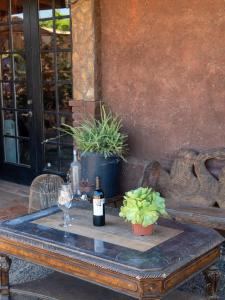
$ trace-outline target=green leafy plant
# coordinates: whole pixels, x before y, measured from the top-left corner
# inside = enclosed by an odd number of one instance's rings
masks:
[[[126,220],[134,224],[140,224],[144,227],[155,223],[158,219],[160,215],[167,216],[165,205],[165,198],[161,197],[159,193],[151,189],[153,188],[145,188],[141,187],[137,189],[127,192],[124,197],[123,205],[120,209],[119,215]]]
[[[118,156],[124,159],[124,155],[126,151],[127,147],[126,141],[127,139],[127,135],[121,132],[122,125],[121,120],[117,117],[113,115],[111,111],[106,111],[105,107],[101,105],[100,114],[100,119],[91,118],[84,120],[80,126],[76,127],[71,126],[66,124],[62,124],[61,131],[70,135],[74,138],[77,147],[79,151],[84,152],[95,152],[103,154],[105,158],[112,156]]]

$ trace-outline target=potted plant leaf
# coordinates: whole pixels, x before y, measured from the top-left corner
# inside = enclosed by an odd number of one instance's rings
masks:
[[[77,149],[80,153],[81,161],[81,178],[84,183],[87,183],[90,195],[94,189],[96,175],[99,176],[101,183],[101,187],[103,190],[106,198],[110,198],[117,195],[119,190],[119,175],[121,160],[124,160],[124,155],[127,148],[126,139],[127,141],[127,135],[121,132],[122,126],[121,121],[118,117],[113,115],[111,111],[105,109],[103,105],[100,108],[100,119],[92,118],[86,118],[79,127],[75,127],[64,124],[60,130],[71,135],[74,139]]]
[[[123,205],[120,209],[119,216],[132,223],[132,227],[134,235],[148,235],[152,234],[154,229],[154,225],[160,216],[167,216],[165,205],[165,199],[161,197],[159,193],[154,191],[152,188],[145,187],[140,187],[140,188],[126,192],[124,198]]]

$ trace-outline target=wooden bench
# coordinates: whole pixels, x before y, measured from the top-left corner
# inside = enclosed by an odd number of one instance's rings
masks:
[[[160,163],[156,161],[151,161],[147,162],[138,186],[150,186],[161,193],[165,198],[169,214],[176,220],[181,222],[197,224],[225,232],[225,168],[224,164],[225,160],[225,148],[206,150],[200,152],[190,149],[180,149],[174,157],[169,171],[162,167]]]
[[[225,234],[225,209],[221,208],[211,207],[207,208],[201,207],[197,207],[184,206],[180,207],[170,207],[167,209],[169,214],[177,221],[187,223],[191,223],[211,228],[215,229]]]

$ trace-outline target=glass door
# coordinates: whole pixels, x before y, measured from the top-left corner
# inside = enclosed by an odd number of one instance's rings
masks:
[[[48,141],[43,145],[43,158],[44,156],[43,167],[44,171],[58,173],[62,174],[67,172],[72,159],[72,141],[70,137],[66,136],[61,136],[60,138],[51,140],[55,137],[60,135],[56,128],[58,128],[64,123],[72,125],[72,115],[68,100],[72,99],[72,51],[71,26],[70,9],[65,1],[59,0],[39,0],[39,34],[40,46],[41,68],[41,85],[43,104],[43,139]]]
[[[31,135],[33,123],[32,117],[33,113],[31,93],[28,89],[28,79],[27,75],[28,65],[25,43],[26,37],[28,32],[25,31],[25,9],[26,1],[15,1],[1,0],[0,5],[0,89],[1,111],[1,168],[0,172],[8,177],[11,173],[13,178],[22,175],[25,179],[32,176],[33,171],[32,167],[35,157],[32,156]]]
[[[29,182],[36,176],[44,171],[62,174],[66,171],[72,158],[72,141],[66,137],[54,140],[50,139],[58,135],[57,128],[63,123],[72,124],[72,114],[69,107],[69,101],[72,97],[71,56],[71,33],[70,10],[62,0],[0,0],[0,89],[1,131],[0,172],[0,176],[7,179],[19,181],[23,183]],[[48,142],[42,143],[47,138]]]

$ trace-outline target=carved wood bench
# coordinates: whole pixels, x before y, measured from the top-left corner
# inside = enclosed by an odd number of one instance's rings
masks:
[[[223,208],[209,207],[210,208],[198,207],[187,207],[183,206],[185,207],[170,207],[167,209],[170,216],[171,216],[177,221],[187,223],[192,223],[203,226],[213,228],[219,231],[225,235],[225,209]]]
[[[165,170],[158,161],[150,161],[146,164],[144,172],[139,184],[141,186],[150,186],[161,193],[163,197],[165,197],[169,214],[175,219],[180,222],[193,223],[212,228],[225,232],[225,148],[197,152],[191,149],[182,149],[177,152],[171,166],[170,171]],[[213,162],[216,162],[217,168],[217,172],[208,166]],[[218,168],[219,162],[221,164]]]

